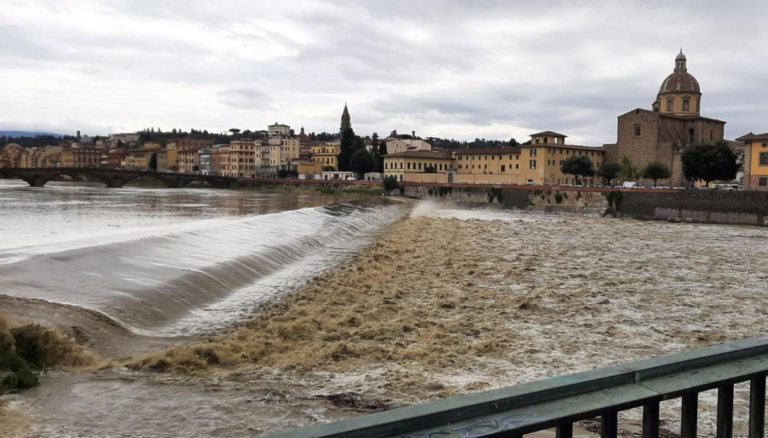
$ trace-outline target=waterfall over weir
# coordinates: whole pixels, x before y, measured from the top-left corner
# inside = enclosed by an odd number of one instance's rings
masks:
[[[178,335],[219,327],[236,321],[252,310],[254,304],[300,283],[321,270],[332,266],[343,257],[366,242],[368,237],[384,226],[407,213],[406,205],[382,199],[369,199],[260,215],[208,219],[97,238],[0,249],[0,293],[75,305],[101,312],[137,333],[148,335]]]

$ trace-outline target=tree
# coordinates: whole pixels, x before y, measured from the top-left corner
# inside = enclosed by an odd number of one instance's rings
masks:
[[[630,158],[625,155],[622,159],[620,166],[621,168],[619,175],[623,180],[628,181],[635,181],[640,178],[640,169],[636,166],[634,166]]]
[[[356,151],[353,155],[350,161],[350,169],[358,175],[359,179],[363,179],[365,173],[373,171],[376,167],[376,163],[373,157],[367,150],[363,148]]]
[[[734,179],[738,170],[737,157],[725,141],[719,141],[714,144],[697,144],[686,147],[683,151],[681,159],[685,178],[691,182],[700,180],[705,182],[708,188],[711,181],[720,180],[730,181]]]
[[[395,190],[399,188],[399,184],[396,177],[394,176],[388,176],[384,178],[383,177],[382,183],[385,191],[388,192]]]
[[[233,137],[240,133],[241,131],[242,130],[235,128],[231,128],[233,129],[229,129],[229,132],[231,132],[233,136]]]
[[[645,167],[642,172],[642,177],[648,179],[654,180],[654,187],[656,187],[658,179],[666,179],[671,177],[671,172],[669,168],[665,165],[661,163],[657,162],[652,162]]]
[[[332,166],[323,166],[322,169],[322,171],[335,171],[337,170],[336,167]]]
[[[565,174],[573,175],[578,182],[578,176],[583,177],[595,175],[594,165],[588,157],[584,156],[579,156],[573,155],[564,161],[561,167],[561,172]]]
[[[340,171],[349,171],[351,159],[356,150],[355,146],[356,142],[356,137],[352,128],[347,128],[342,135],[340,147],[340,151],[338,159]]]
[[[429,165],[427,166],[425,166],[424,171],[426,173],[437,173],[437,169],[433,166]]]
[[[610,186],[612,180],[616,178],[620,174],[621,170],[621,165],[614,163],[602,163],[597,172],[597,176],[604,178],[606,182],[606,185]]]
[[[157,169],[157,155],[153,153],[151,156],[150,160],[148,164],[149,169],[156,171]]]

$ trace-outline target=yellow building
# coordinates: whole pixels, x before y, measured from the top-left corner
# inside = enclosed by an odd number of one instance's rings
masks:
[[[0,149],[0,167],[13,168],[17,168],[21,167],[21,164],[23,149],[19,144],[13,143],[9,143],[4,146],[3,149]]]
[[[744,178],[743,183],[745,190],[755,190],[764,191],[768,190],[768,133],[760,134],[750,133],[737,139],[745,144],[744,161]]]
[[[21,168],[40,168],[59,167],[61,162],[61,153],[63,148],[60,146],[46,146],[42,148],[33,147],[24,149],[21,156]]]
[[[573,156],[587,156],[596,170],[604,161],[605,152],[603,147],[578,146],[565,144],[565,135],[549,131],[533,134],[529,145],[518,147],[496,148],[477,148],[455,149],[443,153],[423,150],[411,150],[385,155],[385,176],[395,176],[402,181],[439,182],[450,182],[476,184],[520,184],[553,185],[576,184],[575,178],[571,175],[564,175],[560,169],[565,160]],[[583,184],[596,184],[595,177],[588,177],[583,179]],[[428,173],[425,168],[429,166],[435,168]]]
[[[257,165],[256,150],[258,147],[254,141],[246,140],[241,141],[233,141],[229,146],[229,169],[225,170],[221,175],[233,177],[253,177],[255,173],[255,169]]]
[[[388,154],[384,158],[384,173],[386,177],[393,176],[399,181],[430,182],[451,182],[449,175],[452,177],[453,164],[454,160],[451,156],[439,152],[424,150],[414,150]]]
[[[198,172],[199,170],[199,148],[195,147],[179,149],[177,153],[178,159],[179,173],[186,173],[186,174]]]
[[[323,142],[325,143],[313,144],[310,147],[312,162],[319,163],[324,167],[330,166],[338,170],[338,156],[340,153],[340,142]]]
[[[170,143],[163,149],[159,149],[157,152],[157,171],[162,172],[178,172],[179,168],[178,159],[178,149],[175,143]]]
[[[61,152],[61,166],[64,167],[91,168],[96,168],[101,166],[101,157],[104,151],[103,149],[91,147],[71,147],[69,148],[64,148]]]
[[[125,159],[125,168],[133,170],[150,170],[152,166],[154,157],[154,161],[155,170],[157,167],[157,155],[160,145],[157,143],[148,143],[145,144],[143,149],[139,149],[129,150],[126,158]]]
[[[455,171],[454,182],[469,183],[478,183],[525,184],[521,172],[521,149],[516,147],[507,148],[483,148],[455,149],[451,151],[455,161]]]

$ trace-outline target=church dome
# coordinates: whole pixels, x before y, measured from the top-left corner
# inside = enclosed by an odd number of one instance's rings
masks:
[[[689,73],[681,71],[676,71],[668,76],[662,83],[659,91],[660,93],[673,92],[687,92],[700,93],[700,87],[698,82],[694,76]]]
[[[667,77],[662,83],[658,93],[683,92],[700,93],[700,87],[698,82],[694,76],[687,72],[687,60],[681,49],[680,54],[676,55],[674,72]]]

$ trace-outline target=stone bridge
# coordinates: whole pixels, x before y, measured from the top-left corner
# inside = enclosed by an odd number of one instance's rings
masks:
[[[138,178],[148,178],[163,182],[170,188],[181,188],[192,182],[205,182],[216,188],[229,188],[233,178],[194,174],[166,173],[151,171],[92,168],[0,168],[0,177],[18,178],[23,180],[33,187],[42,187],[49,181],[62,176],[68,176],[74,179],[80,176],[88,177],[102,182],[111,188],[119,188],[131,181]]]

